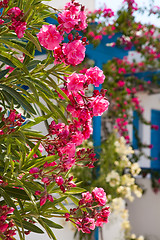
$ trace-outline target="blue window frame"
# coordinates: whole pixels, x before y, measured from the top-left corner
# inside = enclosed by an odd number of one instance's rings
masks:
[[[153,146],[151,150],[151,157],[155,159],[156,160],[151,160],[151,168],[156,170],[160,170],[160,111],[158,110],[151,110],[151,124],[153,125],[157,125],[159,126],[159,130],[151,129],[151,143]]]
[[[138,140],[136,136],[137,135],[138,137],[139,133],[139,117],[137,112],[135,111],[133,111],[133,124],[132,139],[132,145],[133,149],[138,149]]]

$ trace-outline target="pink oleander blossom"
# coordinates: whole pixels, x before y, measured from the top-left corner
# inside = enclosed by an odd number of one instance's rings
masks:
[[[66,61],[65,61],[66,63],[74,66],[79,64],[83,61],[85,57],[85,53],[86,49],[81,40],[75,40],[71,42],[64,45],[63,48],[63,52],[66,57]]]
[[[86,83],[86,76],[85,76],[82,74],[72,73],[74,74],[72,74],[68,77],[67,78],[67,87],[69,91],[78,91],[83,89],[84,87],[83,88],[85,81]]]
[[[94,84],[95,86],[96,87],[97,87],[104,82],[105,76],[103,73],[103,71],[96,66],[93,68],[92,67],[90,68],[86,71],[86,75],[88,79],[89,80],[87,80],[89,84]]]
[[[75,17],[70,10],[64,10],[63,12],[58,14],[58,21],[60,25],[59,24],[59,29],[61,29],[67,33],[69,33],[73,30],[75,25],[78,25],[78,18],[75,19]]]
[[[91,105],[93,109],[93,116],[101,116],[103,113],[104,112],[108,109],[109,103],[107,99],[106,99],[102,96],[97,96],[93,98],[92,99]]]
[[[106,193],[105,193],[103,188],[98,188],[96,187],[92,192],[92,194],[95,200],[96,201],[102,206],[104,206],[105,205],[107,200],[106,195]]]
[[[55,25],[50,24],[48,25],[43,25],[41,29],[40,28],[40,32],[37,35],[39,41],[42,46],[49,50],[53,50],[57,47],[59,47],[59,44],[62,42],[63,38],[63,37],[58,30],[57,30]]]
[[[0,19],[0,24],[1,26],[4,22],[4,20]]]
[[[93,201],[93,198],[91,193],[89,192],[84,192],[86,193],[82,193],[82,197],[85,202],[85,203],[89,203]]]
[[[60,155],[64,155],[69,157],[70,158],[75,157],[75,152],[76,150],[75,143],[69,143],[71,142],[67,143],[67,145],[63,147],[58,149],[58,150],[60,154]]]
[[[19,22],[14,23],[15,28],[15,32],[18,38],[22,38],[24,35],[26,28],[27,23],[25,22],[17,21]],[[13,27],[13,24],[12,25]]]
[[[14,7],[10,9],[9,10],[7,13],[7,15],[12,17],[16,18],[21,15],[22,15],[22,11],[17,7]]]
[[[79,31],[82,30],[86,29],[87,27],[87,20],[86,13],[84,11],[80,11],[80,13],[79,13],[77,18],[79,19],[78,23],[78,27],[77,25],[75,29]]]
[[[126,83],[122,80],[119,80],[117,83],[118,87],[123,87],[125,84]]]
[[[80,230],[84,233],[88,233],[92,232],[89,230],[94,230],[95,228],[95,220],[93,218],[89,218],[88,217],[81,219],[79,218],[76,222],[76,224],[79,232]]]

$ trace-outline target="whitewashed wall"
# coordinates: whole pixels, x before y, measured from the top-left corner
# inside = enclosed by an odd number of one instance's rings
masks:
[[[65,4],[66,3],[70,1],[68,0],[62,0],[58,1],[53,0],[51,1],[47,1],[43,2],[55,8],[59,9],[63,9],[63,8]],[[95,0],[75,0],[80,3],[86,7],[86,9],[89,9],[91,11],[95,9]]]
[[[137,183],[141,185],[145,188],[146,191],[142,197],[143,198],[135,198],[134,202],[130,203],[128,203],[129,214],[129,218],[131,223],[132,229],[132,233],[134,233],[138,236],[139,235],[143,235],[145,236],[147,240],[160,240],[160,193],[159,191],[156,195],[153,191],[151,187],[151,183],[150,179],[137,179]]]

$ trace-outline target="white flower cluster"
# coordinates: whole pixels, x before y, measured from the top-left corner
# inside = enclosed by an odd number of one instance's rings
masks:
[[[135,178],[133,178],[139,174],[141,170],[138,163],[133,163],[129,160],[128,155],[133,154],[134,152],[132,148],[126,144],[124,137],[120,137],[120,138],[116,140],[114,144],[115,144],[116,153],[118,154],[119,158],[119,159],[114,162],[116,168],[109,173],[108,174],[106,178],[106,182],[108,182],[111,187],[117,187],[116,192],[117,190],[118,195],[131,201],[133,201],[135,197],[131,196],[133,191],[137,197],[141,197],[142,195],[142,190],[135,183]],[[129,169],[129,173],[123,174],[122,173],[125,168]]]

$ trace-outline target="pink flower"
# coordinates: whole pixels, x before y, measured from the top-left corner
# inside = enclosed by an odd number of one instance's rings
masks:
[[[4,22],[4,20],[0,19],[0,24],[1,26]]]
[[[18,38],[22,38],[24,35],[26,28],[27,23],[25,22],[18,21],[16,24],[15,29],[15,33],[16,33]]]
[[[63,52],[66,57],[66,63],[74,66],[79,64],[84,60],[86,48],[85,47],[82,43],[82,41],[78,40],[74,40],[74,41],[64,45],[63,50]]]
[[[125,68],[119,68],[118,73],[121,74],[121,73],[125,74],[126,72]]]
[[[41,197],[40,202],[40,206],[42,206],[46,203],[47,199],[47,198],[46,194],[45,196]]]
[[[83,89],[84,84],[86,80],[86,77],[82,74],[81,74],[74,73],[70,75],[67,79],[67,87],[69,91],[78,91]]]
[[[93,198],[91,193],[89,192],[84,192],[86,193],[82,193],[82,198],[84,199],[85,203],[89,203],[93,201]]]
[[[9,225],[7,223],[3,223],[5,224],[0,225],[0,232],[2,232],[2,233],[6,231]]]
[[[103,188],[98,188],[96,187],[92,192],[92,194],[95,200],[102,206],[104,206],[105,205],[107,200],[106,195],[106,193],[105,193]]]
[[[84,140],[84,138],[83,134],[79,131],[78,131],[73,135],[71,137],[71,141],[77,145],[75,146],[77,146],[81,145]]]
[[[39,41],[42,46],[49,50],[53,50],[57,47],[59,47],[59,44],[62,42],[63,38],[63,37],[56,28],[56,26],[51,24],[49,25],[43,25],[41,29],[40,28],[40,32],[37,35]]]
[[[119,87],[123,87],[125,84],[125,82],[121,80],[120,81],[119,80],[117,84],[118,86]]]
[[[33,168],[31,168],[29,172],[30,174],[34,174],[39,172],[39,168],[35,167]]]
[[[48,194],[47,197],[47,199],[51,202],[55,201],[54,200],[52,196],[53,195]]]
[[[109,104],[108,100],[107,100],[102,96],[95,96],[97,97],[93,98],[92,99],[91,105],[93,109],[93,115],[96,116],[101,116],[103,113],[104,112],[108,109]]]
[[[64,10],[63,12],[58,14],[58,21],[60,25],[59,24],[59,28],[66,32],[66,33],[70,33],[74,28],[75,25],[78,25],[78,18],[75,19],[75,17],[70,10]]]
[[[75,147],[75,143],[66,143],[68,144],[64,147],[58,149],[60,150],[58,150],[62,156],[63,155],[64,155],[70,158],[75,157],[75,153],[76,149]]]
[[[79,31],[82,30],[86,29],[87,27],[87,21],[86,23],[87,18],[85,12],[84,11],[80,11],[80,13],[79,13],[77,18],[79,19],[78,24],[78,28],[77,25],[75,29]]]
[[[76,222],[76,225],[78,229],[79,232],[80,230],[84,233],[89,233],[91,232],[90,229],[93,230],[95,229],[95,220],[93,218],[89,218],[88,217],[84,218],[81,219],[80,217]]]
[[[15,18],[22,14],[22,12],[18,7],[14,7],[10,9],[9,10],[7,13],[8,16],[13,16]]]
[[[96,87],[97,87],[104,82],[105,76],[103,73],[103,71],[96,66],[94,68],[90,68],[86,71],[86,75],[88,79],[89,80],[87,80],[89,84],[94,84],[95,86]]]
[[[64,181],[62,177],[63,176],[58,176],[56,179],[56,184],[57,182],[58,186],[61,186],[62,185]]]

